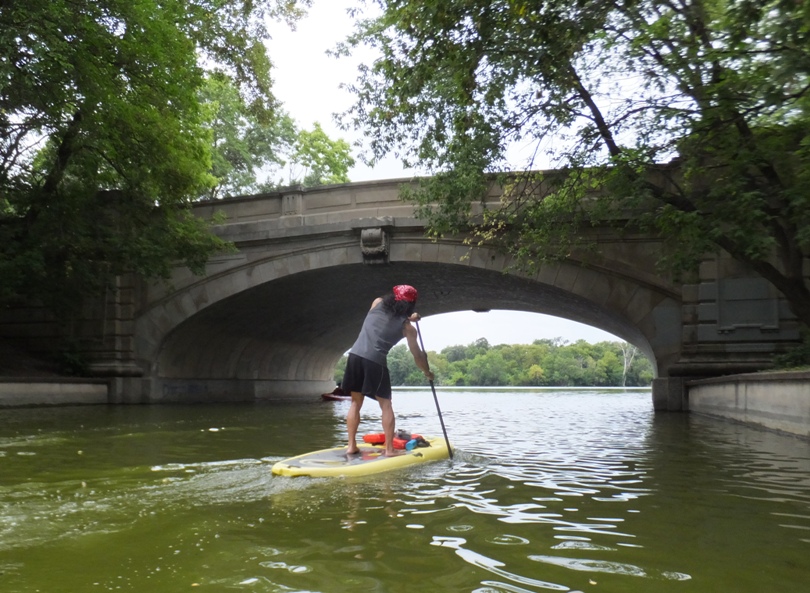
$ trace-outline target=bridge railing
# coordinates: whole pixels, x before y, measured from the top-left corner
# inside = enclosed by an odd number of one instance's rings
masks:
[[[280,226],[309,226],[339,222],[368,217],[393,216],[413,217],[413,206],[400,199],[401,186],[411,182],[410,178],[323,186],[311,188],[293,187],[270,193],[221,199],[196,203],[193,208],[196,215],[208,220],[218,213],[225,216],[225,224],[235,224],[260,221],[277,221]]]

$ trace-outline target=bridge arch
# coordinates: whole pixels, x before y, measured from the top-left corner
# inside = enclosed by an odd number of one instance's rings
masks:
[[[136,317],[136,356],[147,373],[149,401],[247,400],[310,396],[333,389],[333,367],[354,340],[370,301],[400,282],[415,285],[420,291],[419,312],[424,316],[464,310],[507,309],[549,314],[588,324],[618,336],[639,347],[654,363],[660,374],[680,357],[680,303],[678,291],[638,264],[639,250],[628,251],[624,242],[612,242],[599,262],[584,263],[573,260],[545,266],[532,276],[504,272],[510,265],[505,256],[486,247],[471,249],[458,238],[434,242],[424,237],[423,229],[411,219],[366,219],[296,240],[271,245],[262,241],[238,241],[239,253],[213,261],[205,278],[178,277],[174,290],[151,293]],[[386,264],[366,264],[360,242],[361,229],[379,228],[388,240]]]

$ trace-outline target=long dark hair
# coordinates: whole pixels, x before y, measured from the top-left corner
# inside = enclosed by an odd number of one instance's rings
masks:
[[[413,314],[415,309],[416,303],[403,300],[397,301],[393,293],[390,293],[382,297],[383,301],[382,304],[385,310],[396,316],[406,318]]]

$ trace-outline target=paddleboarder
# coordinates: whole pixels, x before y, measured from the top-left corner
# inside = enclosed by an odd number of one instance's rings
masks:
[[[359,453],[356,437],[360,421],[360,411],[366,397],[374,399],[380,404],[383,431],[386,438],[385,447],[387,456],[395,455],[393,444],[395,429],[395,418],[392,406],[392,393],[390,377],[387,367],[387,354],[404,336],[416,364],[429,380],[433,382],[434,376],[430,369],[426,353],[419,346],[417,328],[410,322],[417,322],[421,317],[414,311],[418,294],[414,287],[407,285],[396,285],[389,294],[374,300],[361,328],[358,338],[350,349],[341,387],[345,393],[350,393],[352,398],[347,418],[348,440],[347,454],[352,455]]]

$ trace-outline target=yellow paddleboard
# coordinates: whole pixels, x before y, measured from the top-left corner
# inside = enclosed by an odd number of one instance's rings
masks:
[[[335,477],[340,476],[363,476],[392,470],[415,464],[445,459],[449,457],[447,442],[442,438],[427,438],[430,447],[417,447],[410,451],[398,450],[397,455],[390,457],[384,456],[384,447],[380,445],[359,444],[360,454],[348,456],[346,447],[335,448],[316,451],[277,462],[272,468],[272,474],[286,476]]]

